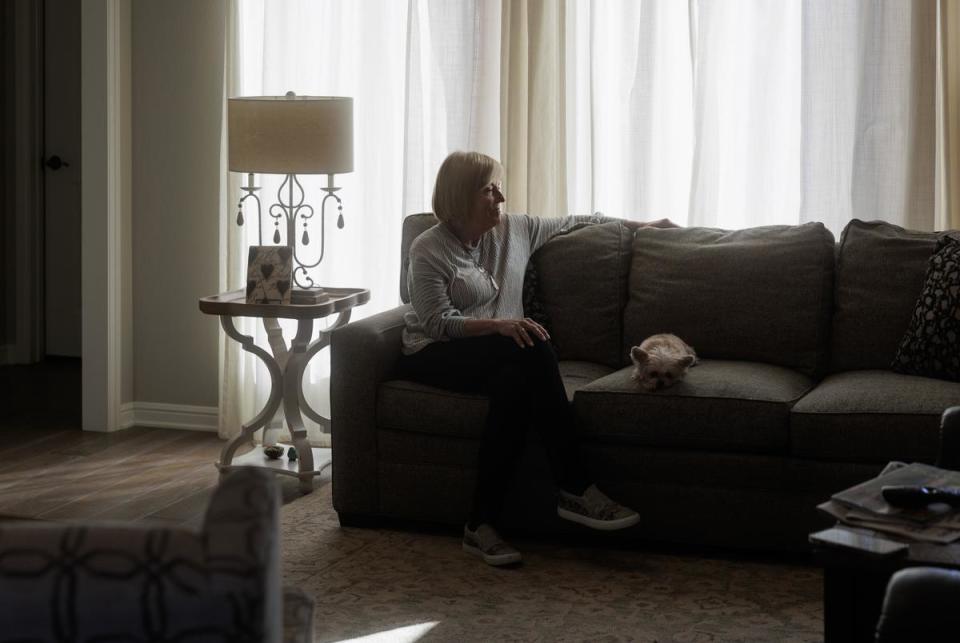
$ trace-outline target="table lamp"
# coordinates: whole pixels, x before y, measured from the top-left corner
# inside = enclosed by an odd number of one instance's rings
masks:
[[[261,189],[254,184],[254,173],[277,174],[285,176],[277,192],[277,201],[266,210],[274,225],[272,242],[292,247],[294,292],[310,291],[316,301],[322,301],[325,295],[310,273],[323,260],[325,244],[325,208],[329,199],[336,200],[338,211],[337,227],[343,228],[342,200],[335,194],[340,188],[334,186],[334,174],[353,172],[353,99],[346,97],[298,96],[289,91],[285,96],[236,97],[228,99],[228,154],[230,171],[247,173],[247,183],[240,188],[244,193],[238,204],[237,225],[244,226],[243,207],[245,200],[252,198],[256,202],[259,245],[264,245],[261,201],[256,193]],[[306,202],[305,192],[297,176],[304,174],[327,174],[327,186],[320,188],[327,193],[321,203],[319,246],[315,261],[306,258],[306,247],[311,245],[310,223],[314,216],[314,208]],[[302,224],[302,233],[297,234],[297,223]]]

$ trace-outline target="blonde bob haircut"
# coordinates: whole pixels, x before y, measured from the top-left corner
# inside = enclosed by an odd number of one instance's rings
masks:
[[[436,178],[432,202],[434,213],[440,221],[449,222],[468,216],[473,206],[478,191],[491,182],[501,181],[504,173],[501,164],[495,159],[482,153],[456,151],[447,156],[441,165]]]

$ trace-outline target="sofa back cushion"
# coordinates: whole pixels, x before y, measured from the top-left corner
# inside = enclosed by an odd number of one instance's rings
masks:
[[[837,259],[834,314],[832,325],[831,356],[831,370],[835,372],[865,369],[888,369],[908,326],[923,284],[928,261],[941,234],[909,231],[895,225],[880,221],[866,222],[854,219],[842,232]]]
[[[627,295],[627,280],[630,263],[632,232],[618,221],[600,224],[589,224],[555,236],[534,254],[530,261],[536,273],[536,298],[560,360],[593,361],[616,369],[624,363],[621,354],[622,314]]]
[[[635,235],[629,281],[629,298],[625,309],[623,355],[627,355],[631,346],[656,333],[674,333],[682,338],[704,358],[754,361],[787,366],[814,377],[825,369],[831,311],[834,258],[834,237],[821,223],[810,223],[798,226],[766,226],[734,231],[707,228],[639,229]]]
[[[402,228],[401,252],[400,295],[402,303],[410,303],[410,299],[407,284],[407,276],[409,264],[409,250],[412,243],[420,234],[437,224],[438,220],[433,213],[420,213],[404,217]]]

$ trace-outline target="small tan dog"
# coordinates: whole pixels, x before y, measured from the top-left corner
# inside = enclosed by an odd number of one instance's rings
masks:
[[[697,363],[697,357],[693,349],[677,336],[672,334],[657,334],[646,338],[640,345],[631,347],[630,356],[634,366],[633,379],[637,381],[642,388],[648,391],[653,391],[671,386],[683,378],[689,368]]]

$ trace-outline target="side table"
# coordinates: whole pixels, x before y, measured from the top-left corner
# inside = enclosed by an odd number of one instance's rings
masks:
[[[369,290],[357,288],[325,288],[330,298],[320,303],[306,305],[288,304],[248,304],[243,289],[200,298],[199,307],[204,314],[218,315],[222,326],[227,335],[241,344],[242,348],[260,358],[268,369],[271,379],[270,394],[264,407],[250,422],[243,425],[240,434],[224,445],[217,466],[222,475],[235,467],[246,466],[266,467],[277,473],[298,478],[301,492],[308,493],[313,490],[313,478],[321,473],[332,461],[319,450],[310,447],[301,412],[328,430],[330,421],[312,409],[303,396],[302,379],[305,368],[312,357],[329,344],[331,332],[349,322],[352,308],[370,301]],[[241,445],[252,442],[254,432],[266,426],[275,415],[281,403],[298,458],[294,461],[268,459],[259,448],[235,458],[235,453]],[[255,317],[263,320],[272,354],[256,345],[253,337],[241,334],[234,325],[234,317]],[[277,319],[297,319],[297,331],[288,348]],[[336,322],[314,338],[314,321],[328,316],[338,312]]]

